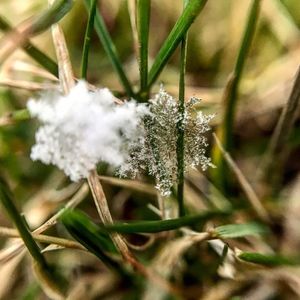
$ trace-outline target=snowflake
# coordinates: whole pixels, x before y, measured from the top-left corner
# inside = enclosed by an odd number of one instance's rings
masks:
[[[134,177],[141,171],[147,172],[155,178],[156,182],[156,188],[160,191],[162,195],[169,195],[172,187],[177,181],[177,156],[176,152],[177,142],[177,130],[178,122],[182,117],[179,111],[178,102],[165,91],[161,88],[155,98],[149,101],[149,106],[150,114],[145,115],[142,132],[143,134],[134,142],[129,145],[130,156],[126,163],[122,164],[118,171],[120,176],[127,176]],[[208,166],[213,166],[209,158],[205,156],[205,149],[208,145],[205,133],[210,130],[209,122],[215,115],[206,115],[195,109],[195,104],[199,103],[200,99],[192,98],[185,104],[185,111],[183,123],[185,134],[185,151],[184,155],[185,167],[185,171],[190,167],[194,168],[200,165],[202,170],[206,170]]]
[[[31,116],[38,118],[42,125],[36,133],[36,143],[31,150],[31,156],[32,160],[39,160],[46,164],[51,164],[55,165],[62,170],[69,176],[72,181],[78,181],[79,179],[88,177],[90,171],[95,168],[97,163],[101,161],[106,162],[115,167],[122,165],[128,158],[128,146],[131,141],[136,141],[140,135],[140,125],[142,117],[148,113],[146,106],[132,101],[126,102],[122,105],[116,105],[114,102],[114,97],[108,89],[101,89],[96,92],[89,92],[86,83],[82,81],[75,86],[67,96],[63,96],[56,93],[43,95],[38,101],[30,99],[27,106]]]

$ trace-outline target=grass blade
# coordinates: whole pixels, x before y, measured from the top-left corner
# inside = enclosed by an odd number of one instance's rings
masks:
[[[236,177],[247,198],[246,198],[259,218],[263,221],[267,223],[271,223],[271,219],[268,212],[263,205],[252,187],[249,182],[244,175],[232,158],[228,152],[226,152],[221,143],[215,134],[213,134],[216,144],[222,155],[229,167]]]
[[[67,210],[61,217],[62,222],[68,231],[73,237],[75,239],[101,260],[106,265],[119,273],[123,276],[128,276],[127,272],[115,261],[106,253],[111,253],[116,254],[117,251],[113,243],[108,234],[95,224],[86,216],[82,213],[75,211]]]
[[[110,60],[115,70],[119,77],[120,81],[122,84],[128,96],[133,97],[134,97],[134,93],[132,89],[131,85],[125,73],[123,68],[118,54],[114,44],[110,36],[103,19],[101,15],[97,12],[96,11],[95,19],[95,23],[94,25],[99,38],[100,38],[102,44],[104,49]],[[89,10],[90,10],[91,4],[91,0],[85,0],[85,2]]]
[[[32,257],[40,266],[46,270],[48,269],[47,263],[43,255],[41,254],[39,246],[37,245],[28,229],[24,219],[23,219],[15,206],[13,202],[13,198],[8,186],[1,178],[0,181],[0,199],[5,209],[13,222],[17,228],[23,241]]]
[[[223,123],[224,134],[224,138],[223,143],[226,150],[230,150],[232,143],[232,132],[237,101],[239,84],[241,79],[245,64],[247,56],[248,55],[253,38],[260,9],[261,0],[253,0],[250,9],[249,14],[244,33],[239,51],[232,76],[231,81],[228,86],[229,88],[227,92],[226,96],[224,100],[225,105],[225,113]]]
[[[165,231],[174,230],[184,226],[189,226],[198,224],[202,224],[207,221],[215,217],[223,217],[229,214],[229,212],[221,211],[208,211],[201,214],[196,215],[192,216],[185,216],[180,218],[174,219],[163,220],[153,221],[143,221],[127,223],[115,223],[111,225],[101,225],[109,231],[123,233],[155,233]]]
[[[77,232],[81,232],[80,236],[84,236],[85,232],[89,235],[94,237],[94,241],[93,244],[102,249],[102,251],[114,254],[118,253],[116,248],[109,236],[106,230],[102,229],[101,227],[97,225],[85,214],[78,210],[72,210],[68,209],[62,214],[61,219],[62,221],[67,228],[72,228],[77,225]]]
[[[92,30],[94,25],[94,19],[95,17],[97,0],[92,0],[90,8],[88,21],[86,30],[85,34],[83,50],[81,65],[81,77],[84,79],[86,79],[87,75],[88,59],[89,51],[90,47]]]
[[[43,32],[44,31],[64,17],[67,12],[71,9],[73,2],[72,0],[57,0],[50,8],[41,14],[34,18],[31,18],[23,22],[3,37],[0,41],[0,61],[2,62],[8,57],[19,47],[23,47],[28,41],[28,39]]]
[[[257,21],[260,10],[260,6],[261,0],[253,0],[250,9],[244,33],[233,72],[229,79],[224,91],[223,100],[225,107],[224,117],[223,119],[222,126],[219,131],[218,135],[225,149],[226,150],[230,151],[233,143],[233,129],[235,113],[237,104],[239,83],[240,83],[246,60],[252,42]],[[219,150],[214,148],[213,154],[214,158],[214,163],[218,168],[218,170],[212,171],[220,188],[224,188],[226,180],[225,177],[226,171],[224,161]]]
[[[203,8],[207,0],[190,0],[188,4],[181,15],[158,53],[150,70],[148,80],[148,89],[151,87],[168,61],[168,60],[174,52],[179,44],[191,25],[199,14]]]
[[[139,48],[139,59],[140,77],[140,81],[141,97],[144,101],[147,100],[148,93],[147,89],[148,73],[148,50],[149,30],[150,16],[151,0],[138,0],[138,6],[137,4],[138,11],[137,20],[138,34],[140,47]]]
[[[48,71],[55,76],[58,77],[58,67],[55,61],[54,61],[31,43],[27,41],[23,46],[24,51],[32,58],[38,63],[42,66]],[[0,29],[5,32],[12,30],[13,28],[3,16],[0,16]]]
[[[181,44],[180,63],[179,93],[179,110],[178,110],[180,117],[177,123],[177,143],[176,147],[177,157],[177,176],[178,180],[177,189],[178,213],[179,216],[185,216],[184,197],[184,178],[185,164],[184,160],[185,146],[185,132],[184,128],[185,108],[185,79],[186,65],[187,43],[187,33],[183,36]],[[184,0],[184,6],[185,8],[189,0]]]
[[[259,235],[264,234],[268,232],[266,227],[261,224],[255,223],[246,223],[244,224],[230,224],[216,227],[214,230],[214,234],[218,237],[223,238],[237,238],[252,235]]]
[[[40,33],[48,29],[51,25],[56,23],[62,19],[69,11],[72,8],[73,4],[73,0],[56,0],[49,8],[49,9],[36,18],[32,25],[31,29],[33,34],[35,35]]]
[[[41,252],[39,247],[32,236],[28,228],[25,220],[19,213],[13,202],[13,197],[7,184],[0,178],[0,200],[17,229],[28,251],[32,257],[34,261],[33,265],[38,277],[39,277],[39,281],[44,290],[46,294],[48,293],[57,295],[58,299],[64,299],[62,292],[62,287],[60,287],[56,280],[58,278],[59,274],[55,272],[55,270],[49,266],[46,260]]]
[[[244,252],[240,254],[239,253],[238,258],[244,261],[248,262],[265,266],[272,267],[287,265],[291,266],[300,264],[300,260],[296,258],[290,258],[279,255],[266,255],[258,253],[252,252]]]

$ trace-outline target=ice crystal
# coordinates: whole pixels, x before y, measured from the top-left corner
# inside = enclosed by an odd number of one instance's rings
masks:
[[[143,131],[144,135],[139,138],[138,142],[130,145],[130,157],[125,164],[123,164],[119,170],[119,174],[123,176],[130,176],[135,177],[138,172],[142,170],[146,171],[156,179],[156,188],[164,195],[170,194],[171,187],[177,182],[177,156],[176,152],[177,142],[177,130],[178,122],[182,117],[179,111],[178,102],[174,98],[161,88],[158,94],[149,103],[149,107],[150,113],[144,117],[144,126]],[[190,167],[201,166],[202,170],[206,170],[208,166],[212,166],[210,159],[205,156],[205,149],[207,146],[207,139],[204,134],[210,130],[209,122],[213,117],[213,115],[206,115],[195,109],[195,105],[201,100],[192,97],[185,105],[185,112],[182,123],[185,131],[185,151],[184,155],[185,167],[185,171]]]
[[[137,104],[133,101],[126,102],[121,105],[114,104],[114,97],[108,89],[101,89],[96,92],[89,92],[86,83],[82,81],[75,86],[67,96],[63,96],[56,93],[44,95],[38,100],[29,100],[27,106],[30,113],[33,117],[37,117],[42,124],[36,133],[36,143],[31,150],[31,158],[34,160],[39,160],[46,164],[51,164],[55,165],[66,173],[72,181],[77,181],[88,176],[90,171],[95,168],[97,163],[101,161],[106,162],[115,167],[122,165],[128,158],[129,145],[141,136],[140,125],[141,119],[148,111],[145,105]]]

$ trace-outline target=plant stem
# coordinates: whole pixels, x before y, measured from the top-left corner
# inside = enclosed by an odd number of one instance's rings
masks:
[[[134,97],[134,93],[132,89],[131,85],[125,73],[123,68],[118,54],[114,44],[105,25],[105,23],[101,15],[96,10],[95,18],[95,22],[94,26],[96,30],[98,36],[102,43],[103,47],[111,62],[115,70],[119,77],[120,81],[124,88],[128,96],[133,97]],[[89,10],[91,6],[91,0],[84,0],[87,6]]]
[[[218,133],[219,138],[224,146],[225,150],[230,151],[233,143],[233,128],[238,96],[238,90],[245,64],[246,59],[250,49],[254,34],[259,13],[261,0],[253,0],[250,9],[239,51],[233,72],[230,76],[224,91],[223,100],[225,110],[222,125]],[[219,187],[224,188],[226,179],[225,180],[226,173],[224,161],[219,151],[216,147],[214,150],[214,162],[218,168],[214,173],[216,178],[217,184]]]
[[[19,213],[13,202],[13,198],[5,182],[2,179],[0,182],[0,197],[3,205],[12,220],[17,228],[23,241],[29,252],[35,261],[39,264],[41,268],[47,270],[49,269],[46,261],[43,255],[42,255],[38,246],[34,240],[25,223],[24,220]]]
[[[84,79],[86,79],[87,75],[88,59],[89,55],[89,51],[90,47],[92,30],[94,25],[94,19],[95,17],[97,0],[92,0],[90,8],[88,21],[85,34],[83,50],[81,65],[81,77]]]
[[[185,79],[186,65],[187,43],[187,34],[185,34],[182,39],[181,45],[180,62],[180,67],[179,90],[179,102],[178,109],[180,117],[177,124],[177,178],[178,182],[177,187],[178,214],[180,217],[185,215],[184,200],[184,177],[185,163],[184,161],[185,145],[184,141],[185,137],[185,127],[184,123],[185,111]],[[189,0],[184,0],[184,8],[187,5]]]
[[[140,95],[142,100],[146,101],[148,97],[147,83],[148,79],[148,52],[149,30],[150,16],[151,0],[138,0],[138,9],[137,22],[139,41],[140,46],[139,49],[139,58],[140,80],[140,91],[141,89]]]

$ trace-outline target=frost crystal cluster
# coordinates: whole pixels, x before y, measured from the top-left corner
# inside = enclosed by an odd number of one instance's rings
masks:
[[[130,152],[131,154],[129,160],[120,167],[119,174],[123,176],[130,176],[135,177],[140,170],[148,171],[156,179],[156,186],[163,196],[170,194],[171,187],[177,182],[177,156],[176,152],[177,140],[177,124],[181,117],[177,101],[165,91],[161,88],[158,94],[150,102],[149,107],[150,113],[144,117],[144,137],[139,139],[137,144],[132,143]],[[213,166],[209,158],[205,156],[205,149],[207,146],[207,139],[204,134],[210,130],[209,122],[213,117],[213,115],[205,115],[200,111],[195,110],[195,106],[200,100],[196,98],[191,98],[185,105],[185,113],[183,123],[185,134],[185,151],[184,155],[185,165],[185,170],[189,167],[201,166],[202,170],[206,170],[208,166]]]
[[[97,163],[101,161],[106,162],[115,167],[122,165],[128,158],[128,148],[132,141],[136,142],[141,133],[141,119],[148,111],[145,105],[138,105],[133,101],[126,102],[122,105],[116,105],[114,102],[114,97],[108,89],[101,89],[96,92],[90,92],[85,82],[81,81],[75,86],[67,96],[63,96],[56,93],[52,94],[44,95],[38,100],[30,100],[27,105],[29,111],[32,116],[38,118],[42,125],[36,133],[36,143],[31,150],[31,158],[34,160],[39,160],[46,164],[51,164],[55,165],[62,170],[69,176],[72,181],[77,181],[88,176],[90,171],[95,168]]]

